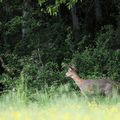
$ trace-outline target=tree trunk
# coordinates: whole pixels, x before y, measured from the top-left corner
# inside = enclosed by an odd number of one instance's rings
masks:
[[[79,30],[79,22],[78,18],[76,14],[76,6],[74,5],[71,10],[72,19],[73,25],[73,29],[75,30]]]
[[[9,0],[5,1],[5,4],[3,8],[4,14],[5,14],[3,18],[4,22],[3,20],[4,25],[12,18],[12,15],[11,10],[9,5],[9,1],[7,1]],[[10,49],[8,45],[8,39],[6,34],[6,30],[3,28],[3,39],[2,43],[6,45],[4,46],[8,46],[6,47],[9,52],[8,48],[9,49]],[[6,26],[2,26],[4,27]]]
[[[72,20],[73,24],[73,28],[74,32],[75,40],[78,40],[80,35],[79,32],[80,29],[78,15],[77,17],[76,10],[76,6],[74,4],[73,7],[71,9]]]
[[[28,30],[27,21],[29,13],[30,4],[31,0],[23,0],[23,15],[22,28],[22,40],[24,40],[27,36]]]
[[[102,17],[102,11],[101,7],[100,0],[95,0],[95,13],[96,19],[98,22],[101,21]]]

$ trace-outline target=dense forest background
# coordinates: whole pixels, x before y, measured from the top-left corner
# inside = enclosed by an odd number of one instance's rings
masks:
[[[74,64],[78,69],[79,73],[82,78],[90,78],[95,79],[104,77],[116,81],[120,82],[120,0],[2,0],[0,3],[0,90],[1,92],[15,88],[19,88],[23,90],[28,90],[33,92],[39,90],[55,85],[58,86],[69,82],[74,83],[70,80],[65,78],[65,73],[67,69],[66,64]]]

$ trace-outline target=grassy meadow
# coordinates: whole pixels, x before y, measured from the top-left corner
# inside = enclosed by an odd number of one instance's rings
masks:
[[[84,98],[86,97],[81,96],[79,92],[73,91],[69,92],[68,86],[64,84],[64,86],[57,88],[56,89],[53,94],[49,94],[49,92],[45,90],[46,91],[37,91],[28,98],[26,94],[24,92],[20,93],[19,91],[12,91],[8,93],[1,96],[0,99],[0,120],[114,120],[119,120],[120,114],[120,98],[118,95],[114,95],[112,98],[99,96],[89,96],[89,98]]]

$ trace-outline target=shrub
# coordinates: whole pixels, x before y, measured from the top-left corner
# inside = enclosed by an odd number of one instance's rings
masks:
[[[112,79],[116,79],[118,80],[120,76],[119,74],[120,72],[120,59],[119,61],[120,55],[120,49],[114,50],[112,48],[114,42],[115,36],[115,32],[111,26],[105,26],[98,34],[96,38],[95,45],[97,45],[93,48],[94,47],[86,47],[84,51],[82,52],[77,51],[73,56],[72,63],[76,64],[81,75],[83,77],[87,76],[88,77],[110,77]]]

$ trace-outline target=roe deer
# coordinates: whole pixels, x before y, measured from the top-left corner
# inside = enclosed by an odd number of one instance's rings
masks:
[[[106,95],[111,95],[112,91],[112,87],[113,87],[111,83],[109,82],[111,81],[105,80],[100,79],[102,80],[85,80],[81,79],[77,73],[77,69],[76,68],[72,66],[71,68],[70,66],[66,74],[66,77],[68,77],[72,78],[80,89],[82,94],[85,95],[85,93],[94,94],[98,93],[96,92],[103,93]]]

